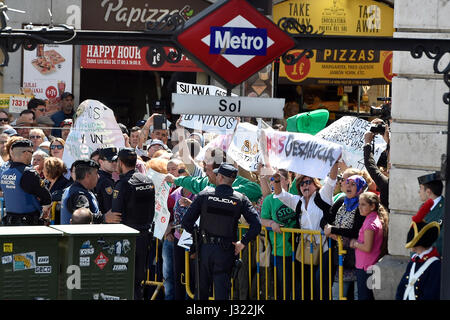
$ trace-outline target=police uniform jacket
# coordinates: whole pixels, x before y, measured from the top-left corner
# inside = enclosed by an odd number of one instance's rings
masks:
[[[62,197],[61,210],[61,224],[69,224],[72,214],[76,209],[83,208],[89,208],[93,215],[93,219],[94,223],[104,223],[104,217],[99,209],[98,203],[94,193],[86,189],[83,185],[76,181],[71,185],[65,189]]]
[[[127,173],[120,175],[120,179],[116,184],[113,191],[112,208],[112,212],[121,212],[122,223],[141,231],[149,229],[154,217],[155,207],[155,195],[154,184],[150,178],[136,170],[130,170]]]
[[[16,162],[12,162],[9,168],[5,170],[1,176],[0,184],[4,195],[6,209],[7,213],[17,214],[40,213],[43,205],[49,205],[51,202],[51,196],[49,191],[45,186],[44,180],[41,179],[33,167],[25,165],[24,163]]]
[[[256,238],[261,229],[261,223],[258,214],[247,197],[239,192],[233,190],[232,186],[224,185],[220,185],[215,188],[209,187],[199,193],[197,197],[190,206],[182,220],[182,228],[191,233],[193,233],[194,224],[200,215],[200,230],[208,235],[212,237],[219,237],[234,242],[237,240],[237,229],[240,216],[243,215],[245,219],[250,225],[249,229],[241,239],[241,243],[247,246],[249,242]]]
[[[112,178],[112,174],[102,170],[98,170],[99,178],[95,191],[94,189],[99,204],[99,208],[101,212],[106,213],[111,209],[112,205],[112,198],[115,181]]]

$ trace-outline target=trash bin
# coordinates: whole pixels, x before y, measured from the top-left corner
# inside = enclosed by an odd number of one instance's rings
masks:
[[[58,254],[58,240],[62,239],[63,232],[44,226],[9,226],[0,228],[1,257],[2,261],[0,265],[0,299],[7,300],[58,299],[58,275],[59,271]]]
[[[134,273],[136,242],[136,237],[140,232],[122,224],[89,224],[87,225],[52,225],[51,228],[63,232],[64,236],[59,243],[59,250],[61,269],[59,276],[59,299],[76,300],[112,300],[133,299],[134,293]]]

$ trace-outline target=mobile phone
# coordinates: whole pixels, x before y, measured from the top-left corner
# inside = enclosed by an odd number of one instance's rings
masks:
[[[165,116],[161,115],[156,115],[154,119],[154,129],[159,130],[165,130],[167,129],[167,125]]]

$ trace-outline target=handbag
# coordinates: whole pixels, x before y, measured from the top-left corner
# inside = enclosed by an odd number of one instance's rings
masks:
[[[305,264],[310,265],[318,265],[319,263],[320,247],[315,238],[314,235],[309,235],[309,237],[305,237],[303,242],[304,244],[303,249],[303,254],[302,256],[302,252],[301,239],[298,244],[295,257],[297,261],[302,262]],[[311,257],[310,251],[311,246],[311,244],[313,249],[312,256],[312,260]]]

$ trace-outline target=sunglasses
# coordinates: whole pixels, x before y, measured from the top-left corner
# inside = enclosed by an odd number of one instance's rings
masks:
[[[41,109],[35,109],[40,112],[45,112],[45,109],[43,108]]]
[[[4,122],[8,122],[9,121],[8,118],[0,118],[0,121]]]
[[[53,149],[57,149],[60,150],[64,148],[64,146],[60,145],[54,145],[50,146],[50,149],[55,150]]]
[[[39,139],[43,137],[40,136],[29,136],[30,139]]]
[[[305,185],[309,185],[314,181],[310,180],[307,180],[300,182],[300,186],[303,187]]]

